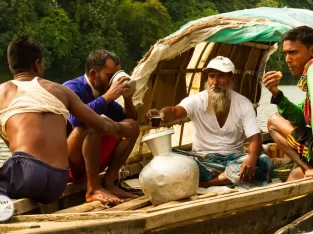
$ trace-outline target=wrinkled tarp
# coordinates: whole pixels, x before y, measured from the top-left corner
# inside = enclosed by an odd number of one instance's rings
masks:
[[[304,25],[313,26],[313,11],[303,9],[287,8],[276,8],[262,7],[237,11],[206,17],[189,22],[176,32],[162,39],[156,43],[134,69],[131,78],[136,80],[136,91],[134,95],[134,101],[135,105],[139,105],[143,104],[143,98],[147,88],[146,84],[151,74],[156,68],[159,61],[170,59],[194,47],[201,42],[205,41],[212,42],[219,42],[231,44],[237,44],[250,41],[269,42],[275,42],[279,41],[284,33],[294,27]],[[268,56],[263,59],[265,64]]]
[[[219,16],[232,17],[246,17],[265,18],[273,22],[279,23],[282,25],[263,26],[265,25],[255,25],[251,27],[247,28],[233,29],[225,29],[221,30],[209,38],[208,37],[207,41],[212,42],[222,42],[232,44],[236,44],[251,41],[268,42],[279,41],[284,33],[290,29],[290,27],[295,27],[303,25],[307,25],[313,27],[313,12],[309,10],[304,9],[288,8],[279,8],[261,7],[259,8],[248,9],[225,13],[219,15]],[[181,27],[182,28],[168,37],[168,38],[175,35],[181,33],[185,29],[194,24],[205,21],[212,18],[217,15],[206,17],[196,20],[190,22]]]

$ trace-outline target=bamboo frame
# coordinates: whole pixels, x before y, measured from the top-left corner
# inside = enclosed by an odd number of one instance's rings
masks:
[[[249,62],[247,62],[245,66],[245,68],[241,78],[240,85],[239,93],[242,93],[243,84],[246,76],[246,72],[248,65]],[[256,47],[252,47],[252,48],[249,52],[248,58],[247,61],[248,61],[250,60],[255,48]]]
[[[206,43],[206,44],[202,50],[200,54],[196,63],[195,68],[198,68],[198,66],[201,60],[203,55],[209,44],[210,43]],[[189,97],[191,89],[191,88],[193,84],[193,82],[196,72],[193,72],[191,79],[190,77],[190,82],[188,88],[187,94]],[[182,143],[183,136],[184,130],[184,122],[181,127],[180,135],[179,140],[179,147],[181,147]]]
[[[182,62],[177,75],[175,81],[174,92],[172,104],[172,105],[176,104],[174,103],[175,101],[176,95],[179,82],[180,77],[182,73],[181,71],[184,66],[186,65],[186,62],[189,57],[190,53],[192,53],[195,51],[191,49],[190,49],[184,59],[183,62]]]

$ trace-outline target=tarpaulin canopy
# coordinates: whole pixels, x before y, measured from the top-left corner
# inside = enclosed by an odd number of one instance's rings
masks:
[[[313,26],[313,12],[309,10],[289,8],[276,8],[262,7],[260,8],[248,9],[210,16],[195,20],[188,23],[172,34],[160,40],[154,45],[149,50],[133,71],[132,78],[137,81],[136,90],[134,97],[135,104],[143,104],[143,98],[147,89],[146,86],[150,76],[156,69],[159,61],[171,59],[194,47],[200,43],[205,41],[210,42],[217,42],[229,44],[238,44],[246,42],[277,42],[281,39],[283,34],[292,28],[303,25]],[[263,63],[266,63],[269,55],[263,58]]]
[[[254,25],[247,27],[238,28],[234,29],[225,29],[221,30],[210,37],[206,41],[215,42],[221,42],[233,44],[236,44],[249,41],[270,42],[276,41],[280,40],[282,35],[292,27],[295,27],[303,25],[307,25],[313,27],[313,12],[309,10],[304,9],[286,8],[280,8],[260,7],[262,8],[257,8],[241,10],[227,13],[219,14],[219,16],[230,17],[244,17],[263,18],[267,19],[271,22],[275,22],[279,24],[258,25]],[[217,16],[215,15],[206,17],[196,20],[190,22],[185,25],[179,30],[171,35],[166,38],[177,35],[187,28],[194,24],[208,20]]]

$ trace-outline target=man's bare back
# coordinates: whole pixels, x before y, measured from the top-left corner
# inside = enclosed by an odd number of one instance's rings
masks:
[[[11,152],[20,151],[26,152],[38,159],[58,168],[66,168],[68,165],[66,135],[66,122],[63,116],[51,113],[22,113],[11,117],[6,124],[6,130],[9,142],[10,142],[9,147]],[[7,108],[17,93],[17,87],[10,81],[0,85],[0,110]],[[64,105],[68,105],[68,101],[66,95],[61,92],[59,85],[43,79],[38,79],[40,85],[50,93],[60,100],[61,100]]]
[[[14,199],[23,198],[31,198],[42,203],[49,203],[55,200],[64,192],[69,178],[66,125],[67,118],[69,112],[81,120],[100,134],[107,135],[120,135],[127,138],[132,128],[125,123],[118,123],[106,118],[101,117],[82,103],[76,94],[64,86],[38,77],[43,77],[44,69],[44,49],[40,42],[28,37],[21,37],[9,43],[8,49],[8,61],[10,70],[14,76],[13,80],[0,85],[0,128],[1,136],[9,147],[12,155],[2,166],[0,172],[0,193]]]

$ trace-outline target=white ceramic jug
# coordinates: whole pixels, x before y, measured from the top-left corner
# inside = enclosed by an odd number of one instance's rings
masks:
[[[159,205],[171,201],[186,198],[196,194],[199,183],[199,170],[197,164],[192,158],[171,152],[171,136],[174,132],[172,128],[143,136],[142,142],[146,142],[154,157],[142,170],[139,176],[139,183],[145,195],[149,198],[153,205]]]

